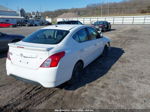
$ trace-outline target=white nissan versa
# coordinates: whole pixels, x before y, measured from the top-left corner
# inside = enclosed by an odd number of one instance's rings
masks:
[[[6,64],[7,75],[11,75],[23,79],[39,83],[43,86],[48,88],[57,86],[71,79],[76,75],[85,67],[94,60],[98,57],[109,47],[110,39],[106,37],[102,36],[92,27],[84,25],[53,25],[41,29],[35,32],[21,41],[16,43],[13,43],[9,44],[9,49]]]

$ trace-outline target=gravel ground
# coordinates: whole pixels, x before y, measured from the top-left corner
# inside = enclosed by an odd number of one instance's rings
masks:
[[[64,85],[58,88],[54,88],[46,89],[40,86],[34,85],[17,80],[11,77],[6,76],[5,63],[6,57],[6,53],[1,53],[0,56],[0,111],[6,111],[12,109],[67,109],[115,109],[150,109],[150,61],[150,25],[112,25],[112,31],[104,33],[104,35],[110,37],[112,40],[112,47],[107,57],[97,59],[84,69],[84,71],[80,78],[79,82],[72,85]],[[40,27],[34,27],[26,28],[21,28],[8,28],[0,29],[1,32],[5,32],[13,34],[20,34],[27,35],[36,30]]]

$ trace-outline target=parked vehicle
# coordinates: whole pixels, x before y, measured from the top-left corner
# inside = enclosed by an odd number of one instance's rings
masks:
[[[6,28],[9,27],[15,27],[17,25],[13,24],[4,22],[0,22],[0,27]]]
[[[102,31],[110,31],[111,29],[111,24],[109,22],[105,21],[98,21],[93,24],[93,25],[97,30]]]
[[[0,31],[0,51],[3,51],[8,50],[8,43],[17,42],[23,39],[24,37],[25,36],[17,35],[13,35],[2,33]]]
[[[17,24],[17,26],[26,26],[26,22],[24,21],[18,21]]]
[[[60,21],[56,23],[59,24],[77,24],[81,25],[83,24],[79,21],[71,20],[67,21]]]
[[[25,21],[25,26],[35,26],[34,21],[35,20],[25,20],[24,23]]]
[[[16,43],[13,43],[9,44],[9,50],[6,64],[7,74],[7,75],[11,76],[18,77],[24,80],[27,80],[39,83],[43,86],[46,87],[54,87],[59,85],[69,80],[70,80],[71,83],[77,75],[78,76],[81,72],[83,68],[84,68],[94,60],[101,55],[107,51],[109,46],[110,40],[109,38],[102,36],[98,33],[96,29],[89,26],[81,25],[53,25],[46,27],[39,30],[29,36],[25,38],[21,41]]]
[[[46,21],[45,20],[44,25],[52,25],[52,23],[48,21]]]
[[[41,21],[39,20],[34,20],[34,26],[39,26],[43,25]]]

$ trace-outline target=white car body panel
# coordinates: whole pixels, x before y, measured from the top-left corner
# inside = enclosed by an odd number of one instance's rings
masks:
[[[84,67],[85,67],[99,56],[103,51],[104,47],[110,40],[109,38],[105,37],[80,43],[74,40],[72,37],[76,32],[83,28],[89,27],[90,26],[80,25],[55,25],[47,27],[42,29],[53,29],[68,30],[70,31],[68,35],[58,44],[54,45],[36,44],[31,43],[23,42],[22,41],[17,43],[9,44],[9,50],[12,54],[11,56],[11,60],[7,59],[6,64],[7,75],[12,75],[40,83],[42,86],[47,87],[54,87],[59,85],[67,81],[71,78],[73,69],[76,63],[81,59],[84,63]],[[41,68],[40,65],[50,56],[61,51],[65,51],[65,55],[60,61],[57,67],[47,68]],[[19,45],[20,48],[18,48]]]

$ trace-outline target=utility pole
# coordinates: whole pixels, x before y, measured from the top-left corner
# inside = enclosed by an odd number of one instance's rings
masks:
[[[102,12],[103,14],[103,8],[102,3],[103,5],[103,0],[101,0],[101,17],[103,16]]]
[[[107,0],[108,4],[108,17],[110,12],[109,5],[109,0]]]
[[[18,5],[17,7],[17,11],[19,14],[19,16],[21,16],[20,11],[20,9]]]

